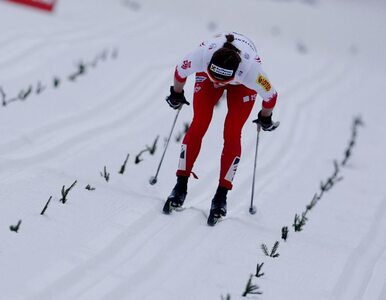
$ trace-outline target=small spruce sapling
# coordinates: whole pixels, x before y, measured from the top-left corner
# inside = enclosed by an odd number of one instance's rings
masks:
[[[22,222],[22,220],[19,220],[17,224],[16,225],[12,225],[9,227],[11,231],[15,232],[17,233],[20,228],[20,226]]]
[[[58,88],[60,84],[61,81],[60,80],[58,77],[54,77],[53,80],[53,86],[54,88]]]
[[[46,89],[46,87],[42,85],[43,84],[39,81],[38,81],[36,89],[36,94],[40,94],[41,93]]]
[[[246,297],[248,295],[261,295],[262,293],[262,292],[258,290],[260,289],[258,285],[252,284],[252,281],[253,275],[251,274],[246,286],[245,290],[242,295],[244,297]]]
[[[135,164],[139,164],[142,160],[143,162],[143,159],[141,157],[142,154],[148,151],[148,149],[143,149],[145,150],[141,150],[137,155],[135,159]]]
[[[124,174],[124,173],[126,169],[126,167],[130,154],[127,154],[126,158],[123,164],[120,169],[119,174]]]
[[[261,248],[263,252],[266,256],[269,256],[268,248],[267,248],[266,244],[263,243],[261,246]]]
[[[282,239],[285,241],[287,241],[289,231],[287,226],[283,226],[281,231],[282,233]]]
[[[159,137],[159,135],[158,135],[153,143],[153,145],[151,147],[147,146],[146,147],[147,150],[149,151],[150,155],[154,155],[155,152],[157,148],[157,144]]]
[[[279,257],[279,253],[276,253],[279,246],[279,241],[276,241],[271,251],[270,256],[271,257],[275,258]]]
[[[89,183],[85,188],[86,190],[93,191],[97,188],[94,187],[91,187],[91,186]]]
[[[305,225],[307,220],[308,220],[306,216],[307,211],[305,211],[304,213],[303,211],[301,218],[297,213],[295,216],[293,225],[295,232],[298,232],[302,231],[302,230]]]
[[[110,174],[111,173],[107,172],[106,166],[104,166],[103,174],[101,171],[100,173],[101,177],[103,177],[106,181],[107,182],[108,182],[110,178]]]
[[[4,108],[7,104],[6,98],[6,94],[1,86],[0,87],[0,93],[2,100],[2,106],[4,106]]]
[[[175,137],[176,142],[180,142],[181,141],[183,136],[185,135],[188,130],[190,126],[190,124],[186,122],[185,122],[183,126],[184,126],[183,129],[183,131],[181,133],[177,134],[176,139]]]
[[[21,90],[18,95],[18,99],[22,100],[26,100],[28,96],[32,93],[33,88],[31,84],[27,89],[28,90]]]
[[[262,264],[257,264],[256,268],[256,272],[255,277],[259,278],[265,275],[265,273],[261,273],[262,268],[264,264],[265,263],[260,263]]]
[[[40,215],[44,215],[44,213],[45,213],[52,198],[52,196],[50,196],[43,209],[40,214]]]
[[[261,247],[262,249],[264,254],[267,256],[275,258],[279,256],[278,252],[277,254],[276,252],[279,246],[279,242],[277,241],[276,241],[270,253],[269,252],[267,246],[264,244],[263,243]]]
[[[61,191],[62,197],[59,201],[63,203],[64,204],[66,203],[68,199],[67,200],[67,196],[70,190],[76,185],[77,181],[78,180],[75,180],[72,185],[68,188],[66,189],[64,185],[63,186]]]
[[[68,79],[71,81],[75,81],[77,78],[78,77],[84,74],[85,74],[86,69],[86,65],[82,62],[79,62],[77,66],[78,68],[78,70],[74,73],[68,76]]]

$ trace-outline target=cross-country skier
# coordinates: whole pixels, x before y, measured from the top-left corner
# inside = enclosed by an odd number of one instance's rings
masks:
[[[258,114],[258,118],[254,122],[259,123],[263,130],[270,131],[276,128],[272,118],[272,112],[277,100],[277,93],[262,68],[261,61],[254,44],[250,39],[243,35],[234,32],[225,34],[219,34],[212,39],[204,42],[196,49],[187,55],[176,67],[174,75],[174,85],[170,87],[170,95],[165,99],[172,109],[180,109],[183,104],[189,104],[184,95],[184,86],[189,75],[196,73],[193,101],[193,109],[194,115],[190,126],[183,140],[177,174],[177,182],[166,202],[163,211],[168,214],[173,210],[182,206],[186,197],[188,180],[195,161],[200,151],[201,143],[211,121],[214,108],[225,90],[227,91],[227,100],[228,112],[225,120],[223,137],[224,143],[221,158],[221,164],[218,188],[212,200],[210,215],[220,218],[226,215],[226,199],[228,190],[232,190],[232,183],[241,155],[241,135],[242,129],[252,110],[257,94],[261,96],[263,100],[261,109]],[[212,225],[208,219],[208,225]]]

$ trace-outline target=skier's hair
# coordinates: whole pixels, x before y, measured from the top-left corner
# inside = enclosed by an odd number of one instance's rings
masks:
[[[235,46],[231,43],[234,41],[234,34],[226,34],[226,41],[221,48],[214,52],[208,66],[208,73],[214,78],[221,81],[221,80],[225,81],[234,78],[239,65],[241,61],[240,55],[241,51]],[[214,70],[217,68],[224,68],[222,69],[232,70],[232,75],[228,75],[220,74]]]
[[[219,49],[213,54],[212,61],[223,67],[227,67],[231,69],[237,69],[238,66],[241,61],[241,58],[239,54],[241,51],[235,46],[231,43],[234,41],[234,36],[233,34],[229,34],[225,36],[227,40],[220,49]]]
[[[232,44],[232,43],[234,40],[234,35],[232,34],[228,34],[226,35],[226,39],[227,41],[223,44],[223,48],[225,48],[235,51],[238,55],[241,52],[237,47]]]

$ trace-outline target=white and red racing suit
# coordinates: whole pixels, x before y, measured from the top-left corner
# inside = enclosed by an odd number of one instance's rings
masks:
[[[207,68],[214,52],[222,47],[225,42],[227,33],[217,35],[212,39],[201,43],[199,47],[187,55],[176,67],[174,76],[176,81],[184,83],[189,75],[196,73],[193,103],[193,110],[194,114],[192,122],[183,140],[182,145],[177,175],[182,176],[190,176],[195,161],[200,151],[202,140],[210,124],[214,108],[225,90],[227,90],[227,102],[228,110],[224,126],[224,144],[221,159],[221,165],[219,185],[232,190],[232,183],[241,155],[241,131],[252,110],[257,94],[263,98],[262,107],[268,110],[272,110],[276,104],[277,93],[262,68],[260,59],[255,46],[251,40],[243,35],[233,32],[234,38],[232,44],[240,50],[241,61],[233,80],[224,86],[211,82],[207,74]]]

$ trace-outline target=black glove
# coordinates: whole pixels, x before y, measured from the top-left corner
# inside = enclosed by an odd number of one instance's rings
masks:
[[[184,95],[184,91],[183,91],[180,93],[175,92],[173,86],[171,86],[170,89],[170,95],[166,97],[166,101],[169,105],[171,107],[174,109],[180,109],[184,103],[185,104],[190,105],[190,104],[186,99]]]
[[[259,124],[264,131],[272,131],[276,129],[279,125],[279,122],[273,122],[272,119],[272,112],[270,116],[262,116],[261,111],[258,114],[258,118],[253,121],[254,123]]]

